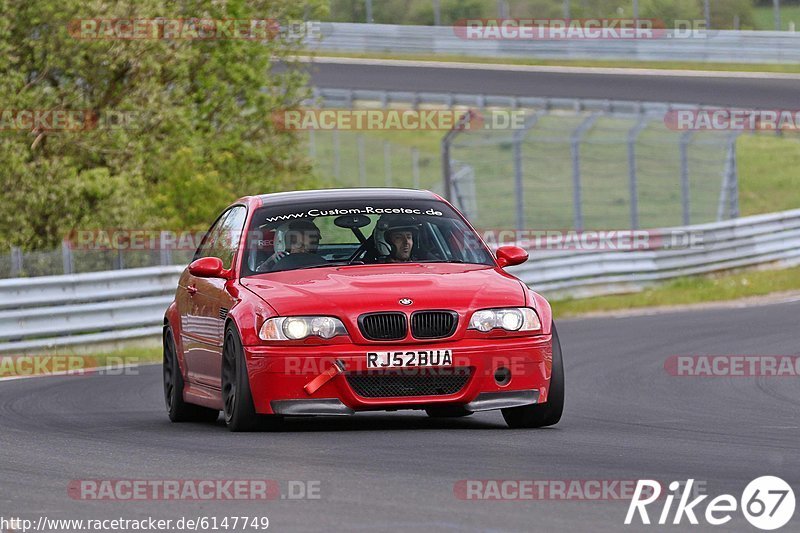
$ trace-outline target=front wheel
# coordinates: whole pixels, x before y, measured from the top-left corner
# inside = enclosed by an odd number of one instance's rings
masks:
[[[564,402],[564,373],[561,346],[554,323],[552,329],[552,364],[551,377],[547,402],[542,404],[524,406],[502,409],[502,414],[508,426],[512,428],[536,428],[554,425],[560,421],[562,415]]]
[[[256,413],[252,397],[246,366],[243,348],[237,330],[230,324],[226,329],[222,358],[222,396],[224,408],[223,412],[227,427],[234,432],[255,431],[261,429],[275,429],[280,425],[281,417],[274,415],[260,415]]]

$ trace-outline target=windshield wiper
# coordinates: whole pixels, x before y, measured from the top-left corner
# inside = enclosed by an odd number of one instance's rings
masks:
[[[343,261],[338,261],[330,262],[323,264],[306,266],[295,268],[289,270],[299,270],[319,268],[325,267],[354,265],[365,264],[361,261],[357,262],[350,262],[345,260]]]

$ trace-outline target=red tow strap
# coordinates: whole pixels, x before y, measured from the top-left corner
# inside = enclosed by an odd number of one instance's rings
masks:
[[[332,367],[320,374],[305,385],[304,388],[308,395],[312,395],[326,383],[345,370],[345,366],[343,361],[337,359]]]

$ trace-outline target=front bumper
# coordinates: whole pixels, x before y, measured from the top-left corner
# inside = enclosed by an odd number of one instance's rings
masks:
[[[256,411],[263,414],[303,415],[348,415],[358,411],[408,409],[423,409],[431,405],[460,404],[470,411],[480,411],[546,402],[552,363],[552,335],[489,339],[463,339],[458,341],[404,344],[371,344],[367,345],[341,344],[297,346],[272,345],[246,346],[245,351],[251,391]],[[425,350],[429,349],[452,350],[454,367],[468,372],[469,377],[464,385],[455,393],[372,397],[360,396],[348,382],[348,375],[387,374],[386,378],[391,380],[394,372],[413,373],[418,369],[366,370],[366,353],[374,351]],[[310,394],[303,387],[326,371],[330,372],[337,360],[346,368]],[[510,380],[496,381],[495,374],[500,367],[510,370]]]

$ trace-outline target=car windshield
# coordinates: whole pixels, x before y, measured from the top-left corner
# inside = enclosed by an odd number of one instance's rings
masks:
[[[242,266],[242,276],[271,272],[359,264],[402,263],[467,263],[494,266],[493,258],[477,236],[454,210],[440,201],[428,200],[344,201],[343,200],[298,203],[290,205],[264,206],[254,213],[248,232],[246,253]]]

